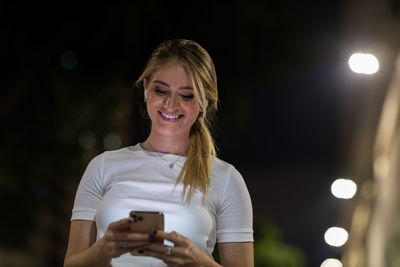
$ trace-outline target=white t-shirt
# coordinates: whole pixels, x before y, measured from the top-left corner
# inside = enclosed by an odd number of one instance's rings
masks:
[[[160,211],[164,213],[166,232],[175,231],[187,237],[199,248],[211,257],[216,242],[252,242],[253,238],[251,201],[247,188],[241,175],[233,166],[217,158],[212,165],[210,189],[208,199],[204,201],[204,196],[201,191],[196,190],[192,197],[190,204],[186,205],[182,197],[183,187],[181,183],[175,187],[176,179],[186,159],[176,155],[145,151],[138,143],[137,145],[103,153],[95,157],[89,164],[80,182],[75,199],[71,220],[87,220],[96,221],[97,233],[97,239],[102,238],[110,223],[128,217],[131,210],[144,211]],[[161,261],[151,257],[135,256],[128,253],[112,260],[112,266],[167,266]],[[169,163],[175,162],[173,169],[169,169]]]

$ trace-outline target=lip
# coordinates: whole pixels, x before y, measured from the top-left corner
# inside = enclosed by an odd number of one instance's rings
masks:
[[[184,116],[182,115],[171,115],[164,113],[160,111],[158,111],[158,112],[160,116],[164,121],[173,122],[177,121]]]

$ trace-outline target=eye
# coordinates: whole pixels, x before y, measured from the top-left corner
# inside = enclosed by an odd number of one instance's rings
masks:
[[[154,90],[156,93],[157,94],[163,96],[167,94],[167,91],[163,90],[159,88],[155,88]]]
[[[194,95],[192,94],[188,94],[190,95],[181,95],[181,97],[185,100],[190,100],[194,98]]]

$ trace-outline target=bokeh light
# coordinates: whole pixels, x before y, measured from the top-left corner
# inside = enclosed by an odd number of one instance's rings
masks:
[[[376,73],[379,69],[379,63],[377,59],[374,55],[370,54],[362,53],[353,53],[355,54],[351,55],[348,61],[351,70],[354,72],[362,74],[372,74]]]
[[[66,50],[62,52],[60,56],[60,64],[63,69],[67,70],[71,70],[77,67],[78,63],[78,58],[75,52],[71,50]]]
[[[331,246],[338,247],[339,247],[345,244],[348,238],[348,233],[345,229],[338,227],[331,227],[326,231],[324,236],[325,240],[326,243]]]
[[[121,138],[119,134],[115,133],[109,133],[107,134],[106,134],[103,140],[103,145],[106,150],[112,150],[116,149],[121,148]]]
[[[90,131],[85,131],[79,135],[79,140],[78,138],[79,143],[82,147],[86,149],[90,149],[95,145],[96,141],[96,137],[94,133]]]
[[[329,258],[322,262],[323,263],[319,266],[322,267],[343,267],[343,265],[341,261],[337,259],[331,258]]]
[[[352,198],[355,194],[357,190],[357,186],[356,183],[349,179],[337,179],[332,183],[331,187],[331,191],[334,196],[338,198],[347,199],[348,199]]]

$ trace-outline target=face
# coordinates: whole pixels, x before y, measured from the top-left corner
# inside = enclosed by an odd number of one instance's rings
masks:
[[[157,134],[168,136],[180,136],[185,137],[189,136],[190,129],[199,115],[199,108],[191,81],[184,68],[176,61],[170,61],[163,65],[152,77],[150,81],[145,80],[144,85],[147,90],[147,110],[152,122],[151,131]]]

